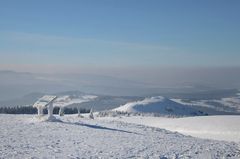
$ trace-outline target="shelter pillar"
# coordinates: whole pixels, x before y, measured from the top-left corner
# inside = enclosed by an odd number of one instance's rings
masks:
[[[53,117],[53,102],[51,102],[48,106],[48,116],[49,118]]]

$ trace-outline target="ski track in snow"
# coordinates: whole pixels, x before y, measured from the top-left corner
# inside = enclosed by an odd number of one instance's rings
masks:
[[[0,121],[1,125],[0,134],[0,158],[53,158],[152,158],[159,158],[163,159],[170,158],[234,158],[240,158],[240,143],[210,140],[200,139],[180,134],[175,132],[171,132],[163,129],[134,124],[126,123],[118,121],[113,121],[101,119],[92,120],[84,118],[77,118],[76,115],[68,115],[61,118],[62,122],[40,122],[31,115],[6,115],[0,114]]]

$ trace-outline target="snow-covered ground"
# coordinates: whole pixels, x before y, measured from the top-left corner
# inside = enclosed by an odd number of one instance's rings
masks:
[[[161,128],[174,132],[178,132],[185,135],[190,135],[194,137],[198,137],[200,138],[220,140],[229,141],[240,142],[240,116],[223,115],[221,116],[198,116],[194,117],[174,118],[159,117],[139,116],[133,116],[127,117],[123,116],[119,117],[107,117],[104,119],[123,121],[123,122],[132,123]]]
[[[179,133],[157,128],[138,124],[143,122],[146,122],[148,118],[139,118],[137,124],[127,123],[126,120],[118,121],[125,118],[117,118],[113,120],[110,120],[106,118],[96,118],[94,121],[86,118],[77,118],[76,115],[70,115],[61,117],[62,122],[40,122],[32,115],[6,115],[0,114],[0,123],[1,127],[0,132],[0,158],[159,158],[163,159],[170,158],[205,158],[240,158],[240,142],[232,142],[201,139],[183,135]]]

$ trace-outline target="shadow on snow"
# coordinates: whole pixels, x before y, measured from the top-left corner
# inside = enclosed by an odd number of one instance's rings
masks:
[[[75,125],[84,126],[90,128],[98,129],[105,130],[114,131],[118,132],[129,133],[133,134],[142,135],[142,134],[134,132],[124,130],[112,128],[101,126],[97,125],[93,125],[89,124],[76,122],[74,123],[66,122],[62,122],[65,124]]]

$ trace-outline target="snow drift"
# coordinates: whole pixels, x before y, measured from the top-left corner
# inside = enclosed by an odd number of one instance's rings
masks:
[[[113,111],[123,112],[134,113],[155,113],[165,115],[179,115],[186,116],[199,115],[203,115],[203,112],[201,112],[188,106],[175,102],[167,98],[161,96],[157,96],[155,97],[145,98],[144,100],[140,101],[130,102],[117,108],[113,109]]]

